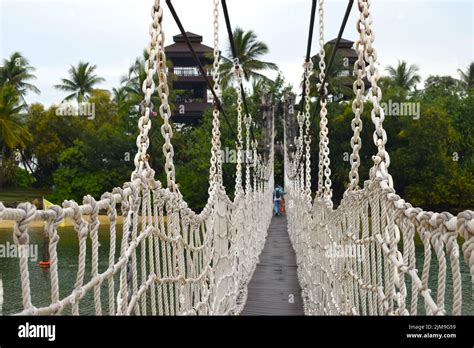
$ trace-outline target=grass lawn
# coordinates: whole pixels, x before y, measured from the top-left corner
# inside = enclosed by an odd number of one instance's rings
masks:
[[[14,203],[27,202],[25,201],[31,202],[35,199],[41,200],[42,197],[51,194],[53,191],[49,188],[36,189],[34,188],[9,188],[7,189],[0,189],[0,202],[6,203],[8,205]]]

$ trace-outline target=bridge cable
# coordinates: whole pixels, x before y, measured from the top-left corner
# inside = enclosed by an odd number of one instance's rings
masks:
[[[225,18],[226,26],[232,53],[234,60],[237,58],[237,54],[231,25],[227,7],[226,0],[222,0],[223,13]],[[249,112],[247,103],[245,93],[243,86],[242,81],[240,81],[240,89],[242,97],[242,99],[245,111],[247,117],[249,117],[250,113]],[[253,127],[249,130],[251,130],[251,135],[253,140],[255,140],[255,136],[254,134]]]
[[[313,0],[312,3],[310,20],[307,44],[307,48],[305,60],[306,63],[309,62],[310,58],[312,43],[313,34],[314,28],[315,14],[317,2],[317,0]],[[303,82],[302,93],[302,97],[300,101],[300,108],[302,107],[305,97],[305,87]]]

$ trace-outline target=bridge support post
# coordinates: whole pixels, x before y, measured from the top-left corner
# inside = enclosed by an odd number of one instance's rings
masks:
[[[267,164],[270,157],[271,144],[273,140],[272,138],[273,120],[273,105],[272,101],[273,97],[271,92],[263,91],[261,98],[261,106],[263,125],[263,132],[264,136],[263,143],[263,148],[264,160]]]
[[[292,94],[290,94],[285,96],[283,104],[283,116],[285,124],[286,132],[286,138],[285,140],[288,152],[288,153],[292,153],[295,149],[295,144],[294,140],[297,135],[298,127],[295,112],[295,96]]]

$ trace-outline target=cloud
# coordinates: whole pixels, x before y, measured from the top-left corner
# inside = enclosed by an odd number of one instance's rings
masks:
[[[29,99],[40,101],[47,104],[55,102],[64,95],[53,88],[60,78],[66,76],[69,66],[83,60],[98,65],[97,73],[108,80],[100,86],[108,89],[118,85],[120,77],[126,73],[129,66],[148,44],[151,1],[123,0],[0,0],[0,56],[4,58],[16,50],[22,52],[38,70],[36,83],[43,93],[39,96],[31,95]],[[400,1],[380,0],[372,3],[376,50],[382,66],[397,64],[397,59],[405,59],[408,63],[419,65],[423,77],[433,74],[450,74],[457,77],[456,69],[465,67],[473,58],[473,3],[467,0],[445,2],[429,0],[404,1],[400,7]],[[311,3],[306,0],[239,0],[228,3],[232,25],[254,30],[260,39],[268,44],[270,53],[262,59],[277,63],[284,74],[286,81],[294,86],[295,92],[299,93],[303,61],[305,53]],[[205,44],[212,45],[212,0],[200,1],[174,1],[174,5],[186,30],[203,35]],[[325,18],[324,29],[325,41],[336,38],[347,2],[347,0],[325,1]],[[171,44],[173,35],[180,33],[163,1],[164,9],[164,28],[166,35],[166,44]],[[355,4],[343,37],[356,40],[355,24],[357,17],[357,7]],[[220,47],[225,50],[227,39],[222,13],[220,19]],[[318,52],[318,23],[316,22],[311,54]]]

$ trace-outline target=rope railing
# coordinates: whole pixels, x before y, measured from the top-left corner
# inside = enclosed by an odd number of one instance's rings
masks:
[[[285,147],[285,185],[289,234],[297,256],[298,277],[302,290],[305,313],[309,315],[441,315],[450,314],[457,315],[472,313],[472,286],[474,279],[474,211],[468,210],[460,213],[456,216],[446,212],[440,213],[430,212],[413,206],[396,194],[388,169],[391,160],[385,148],[387,137],[383,127],[384,113],[379,103],[382,93],[377,85],[378,73],[369,0],[358,0],[359,16],[357,27],[360,37],[355,46],[359,57],[354,67],[357,78],[354,83],[355,98],[353,104],[354,115],[350,177],[351,181],[339,206],[333,210],[331,195],[331,182],[324,179],[325,172],[330,175],[330,162],[326,160],[327,136],[327,122],[321,122],[318,194],[310,204],[306,198],[307,187],[296,173],[299,153],[291,160]],[[358,187],[359,150],[361,145],[360,134],[362,123],[360,116],[366,98],[372,103],[371,117],[375,127],[374,140],[377,150],[369,179],[365,181],[363,188]],[[366,95],[362,78],[367,75],[370,87]],[[320,27],[324,20],[322,8],[325,2],[320,0]],[[321,29],[320,34],[320,45],[323,50],[323,33]],[[466,290],[471,291],[471,296],[462,296]],[[303,131],[300,126],[300,140]],[[321,112],[325,109],[322,103]]]
[[[155,0],[151,14],[149,57],[144,66],[148,76],[143,83],[144,99],[142,104],[134,172],[129,182],[102,195],[99,201],[87,195],[81,205],[71,200],[40,210],[30,203],[21,203],[15,208],[7,208],[0,202],[0,220],[14,220],[13,241],[20,248],[28,248],[30,234],[29,229],[34,221],[43,221],[49,241],[51,298],[48,304],[35,303],[33,294],[40,284],[33,284],[30,277],[30,265],[24,252],[19,258],[19,278],[22,301],[21,308],[10,309],[8,314],[37,315],[83,314],[81,310],[85,297],[92,296],[94,315],[223,315],[239,314],[246,301],[248,284],[254,271],[263,246],[272,214],[273,168],[273,146],[268,164],[259,162],[255,145],[252,151],[257,159],[250,165],[246,165],[245,194],[242,194],[242,179],[236,181],[236,194],[233,202],[228,196],[222,183],[222,171],[219,108],[214,108],[209,186],[209,196],[205,206],[199,214],[190,209],[180,192],[175,177],[172,140],[173,132],[170,122],[170,112],[164,48],[163,11],[159,0]],[[159,113],[163,120],[161,131],[164,138],[163,148],[167,186],[163,187],[148,162],[148,134],[150,130],[151,96],[157,90],[160,97]],[[79,247],[75,284],[70,292],[62,287],[60,273],[72,271],[61,269],[58,251],[61,247],[62,230],[58,227],[65,218],[72,218]],[[214,90],[219,101],[219,40],[218,12],[219,1],[215,0],[213,9],[214,21]],[[99,250],[99,234],[105,234],[110,244],[107,260]],[[5,309],[7,302],[18,295],[9,292],[8,287],[2,286],[1,303]],[[101,228],[100,211],[106,211],[107,232]],[[158,87],[154,81],[155,73],[158,77]],[[243,127],[239,124],[239,139]],[[241,161],[236,170],[241,172]],[[106,260],[107,268],[100,267]],[[117,224],[120,215],[123,223]]]
[[[0,220],[14,221],[12,240],[19,250],[29,248],[31,227],[36,220],[44,223],[44,233],[48,238],[50,297],[48,303],[37,303],[33,294],[40,286],[31,282],[28,253],[19,253],[19,282],[21,286],[21,305],[6,314],[39,315],[84,314],[83,306],[87,297],[92,299],[94,315],[228,315],[241,313],[247,298],[247,286],[257,265],[272,215],[273,167],[274,146],[272,140],[268,162],[264,164],[257,152],[257,142],[250,139],[252,123],[249,113],[243,114],[245,99],[242,83],[243,73],[238,61],[234,60],[235,89],[237,93],[237,111],[235,199],[230,199],[223,184],[221,152],[220,114],[224,114],[220,101],[219,42],[219,0],[213,2],[214,49],[213,84],[207,80],[216,100],[212,122],[208,201],[199,214],[190,209],[179,190],[174,167],[173,129],[170,123],[170,111],[164,46],[163,11],[159,0],[154,0],[152,18],[142,102],[134,170],[129,181],[96,199],[85,195],[82,205],[72,200],[40,210],[26,201],[15,208],[6,208],[0,201]],[[305,313],[311,315],[457,315],[466,314],[466,306],[472,305],[472,298],[463,297],[468,275],[474,285],[474,211],[467,210],[455,216],[447,212],[437,213],[414,207],[397,195],[389,172],[390,158],[385,148],[387,135],[383,127],[384,112],[379,103],[383,93],[377,84],[379,76],[369,0],[358,0],[359,16],[357,26],[359,37],[355,46],[358,56],[355,71],[352,131],[350,183],[339,206],[333,209],[326,100],[320,98],[320,118],[318,176],[318,191],[313,200],[311,189],[311,131],[309,82],[313,62],[306,60],[303,68],[304,110],[297,115],[299,133],[292,159],[286,146],[286,123],[284,123],[284,173],[289,235],[297,257],[298,277],[301,286]],[[160,97],[159,114],[163,121],[161,129],[167,186],[155,179],[155,171],[150,167],[148,153],[152,94],[157,91]],[[72,271],[60,268],[61,222],[72,218],[78,245],[77,265],[73,289],[64,289],[60,274]],[[375,128],[373,139],[377,149],[369,178],[359,188],[359,174],[362,122],[360,118],[366,99],[372,104],[371,119]],[[324,0],[319,0],[320,88],[326,94],[327,67],[324,62]],[[15,296],[0,278],[0,311]],[[109,243],[109,252],[100,252],[99,235],[105,233]],[[243,163],[241,155],[243,147],[254,159],[253,163]],[[105,211],[108,229],[101,228],[99,213]],[[364,76],[369,80],[370,89],[365,93]]]

